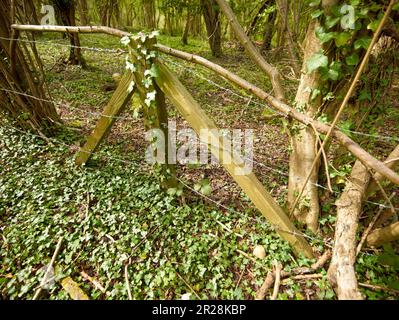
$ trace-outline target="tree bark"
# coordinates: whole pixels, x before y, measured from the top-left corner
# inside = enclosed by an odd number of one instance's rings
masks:
[[[299,62],[298,56],[296,52],[295,45],[293,41],[291,30],[289,25],[288,16],[288,12],[289,8],[288,4],[288,0],[277,0],[277,3],[280,10],[281,23],[281,27],[282,37],[285,38],[286,43],[288,47],[288,51],[290,55],[290,57],[292,61],[292,65],[295,72],[298,76],[300,74],[301,68]]]
[[[270,50],[275,26],[275,22],[277,17],[277,13],[278,12],[274,11],[273,12],[269,14],[267,22],[265,26],[264,37],[261,49],[262,52]]]
[[[284,91],[281,84],[280,75],[277,69],[273,66],[268,63],[260,53],[251,41],[246,35],[245,32],[240,25],[234,13],[228,4],[225,0],[216,0],[216,1],[227,18],[235,34],[242,45],[247,51],[247,52],[253,61],[269,76],[272,83],[273,88],[278,99],[285,101],[285,96]]]
[[[249,38],[250,37],[255,28],[262,13],[268,8],[270,0],[266,0],[261,6],[257,12],[250,25],[246,32],[246,34]]]
[[[182,43],[185,45],[189,44],[188,43],[188,36],[190,28],[191,20],[190,10],[188,7],[187,12],[186,22],[182,38]]]
[[[149,30],[153,30],[156,28],[155,9],[155,5],[154,0],[142,0],[142,4],[144,21],[144,26]]]
[[[219,15],[219,10],[215,0],[201,0],[201,5],[204,17],[206,27],[207,31],[208,39],[213,56],[218,57],[222,56],[221,41],[221,29]]]
[[[84,26],[90,25],[90,19],[88,13],[89,13],[88,9],[87,0],[78,0],[77,5],[78,5],[78,9],[80,20],[80,24]]]
[[[337,217],[335,233],[335,240],[332,259],[328,272],[328,277],[329,281],[337,293],[339,300],[359,300],[363,298],[359,290],[354,267],[356,259],[356,237],[358,226],[358,222],[366,189],[371,176],[368,170],[360,161],[356,161],[352,170],[351,176],[340,198],[336,201],[337,211]]]
[[[22,128],[27,129],[32,129],[38,133],[43,129],[47,129],[50,131],[54,123],[60,121],[54,105],[46,101],[48,97],[43,83],[38,75],[40,72],[40,63],[38,55],[31,55],[35,50],[33,42],[31,45],[32,51],[25,46],[15,42],[12,45],[8,39],[12,37],[11,22],[16,20],[23,23],[27,22],[21,3],[15,2],[13,8],[15,15],[11,18],[11,11],[12,9],[10,0],[4,0],[0,9],[0,37],[4,38],[0,40],[0,112],[2,115],[12,119]],[[31,98],[18,93],[27,94],[36,97],[37,99]],[[13,71],[13,64],[15,68]]]
[[[297,133],[293,132],[291,137],[292,153],[290,157],[288,197],[288,207],[291,210],[297,196],[304,184],[312,166],[314,160],[317,153],[317,139],[312,128],[308,126],[305,128],[299,129]],[[307,73],[306,61],[314,54],[322,49],[322,45],[315,35],[315,31],[319,24],[315,19],[310,25],[305,41],[305,53],[302,74],[300,83],[295,100],[296,105],[304,108],[306,113],[309,117],[313,117],[317,111],[321,100],[311,101],[311,92],[306,88],[316,89],[319,85],[320,77],[317,72]],[[301,199],[293,213],[297,220],[307,225],[311,231],[317,232],[318,228],[318,221],[320,208],[319,204],[318,189],[315,185],[318,181],[319,164],[311,171],[311,176]]]
[[[74,0],[53,0],[53,3],[61,19],[63,25],[68,26],[76,26],[75,9],[76,4]],[[67,33],[68,38],[69,36],[71,46],[69,58],[68,63],[72,65],[80,65],[85,66],[85,62],[82,55],[80,46],[80,39],[78,33]]]
[[[399,240],[399,222],[397,222],[387,227],[374,230],[367,238],[367,244],[370,246],[380,246],[386,243],[394,241]]]
[[[387,167],[392,169],[396,171],[399,167],[399,144],[391,153],[385,162]],[[366,194],[369,196],[373,194],[379,190],[379,188],[375,180],[373,179],[368,187]],[[374,177],[378,182],[382,182],[383,181],[385,177],[379,173],[376,173]]]

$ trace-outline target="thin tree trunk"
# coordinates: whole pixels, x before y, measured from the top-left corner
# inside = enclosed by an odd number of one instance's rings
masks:
[[[86,26],[90,24],[90,20],[88,14],[88,9],[87,0],[78,0],[77,5],[78,3],[78,9],[80,20],[81,25]]]
[[[298,56],[296,52],[295,45],[292,38],[291,30],[289,26],[288,15],[289,6],[288,5],[288,0],[277,0],[277,3],[280,10],[281,24],[282,28],[282,32],[283,38],[285,38],[288,49],[289,54],[292,61],[292,65],[296,74],[299,75],[300,73],[301,68],[300,68]]]
[[[257,25],[259,19],[264,11],[268,8],[270,4],[269,5],[270,0],[266,0],[261,6],[257,12],[250,25],[246,32],[246,34],[249,38]]]
[[[358,222],[362,207],[362,203],[364,199],[364,195],[371,176],[367,168],[358,160],[354,164],[350,178],[340,198],[336,201],[337,211],[337,217],[335,233],[335,240],[332,259],[328,272],[328,277],[329,281],[337,293],[339,300],[359,300],[363,298],[359,290],[354,267],[356,259],[356,237],[358,226]]]
[[[262,52],[270,50],[275,26],[275,23],[277,15],[276,11],[273,11],[273,12],[269,14],[267,23],[266,24],[264,34],[264,39],[262,44],[261,49]]]
[[[37,55],[31,56],[31,51],[35,52],[34,43],[31,44],[32,49],[18,43],[14,43],[12,48],[9,40],[5,40],[11,38],[11,32],[10,28],[11,22],[28,23],[26,16],[20,2],[14,2],[13,10],[15,15],[11,18],[11,0],[4,0],[0,9],[0,38],[0,58],[0,112],[2,115],[12,119],[21,127],[27,129],[32,129],[40,134],[42,129],[50,129],[54,123],[60,121],[55,108],[53,104],[46,102],[48,98],[43,84],[38,76],[41,63]],[[18,93],[26,93],[39,99],[34,99],[24,96]],[[11,60],[17,69],[12,70]]]
[[[292,153],[290,157],[288,199],[288,207],[292,210],[292,206],[298,194],[301,190],[312,166],[317,150],[317,139],[312,128],[308,127],[300,129],[298,133],[294,133],[291,137]],[[295,99],[296,105],[302,106],[309,117],[313,117],[317,111],[320,104],[320,100],[311,101],[311,93],[307,88],[313,89],[318,88],[320,80],[320,75],[316,72],[308,74],[306,70],[306,61],[317,52],[322,49],[321,43],[315,35],[315,31],[319,24],[315,19],[309,27],[305,42],[305,54],[301,80],[298,88],[297,95]],[[319,205],[318,189],[316,185],[318,180],[319,164],[314,169],[304,191],[302,198],[294,212],[295,217],[301,222],[307,225],[310,230],[314,232],[318,231]]]
[[[187,12],[186,22],[182,38],[182,43],[185,45],[189,44],[188,43],[188,36],[190,28],[191,15],[190,14],[189,8],[188,7]]]
[[[252,60],[269,76],[273,86],[273,88],[278,99],[284,101],[285,99],[284,91],[281,85],[280,79],[280,75],[277,69],[273,66],[268,63],[260,53],[251,41],[246,35],[244,31],[240,25],[234,13],[228,4],[225,0],[216,0],[216,1],[227,18],[235,34],[240,42],[247,51]]]
[[[213,56],[218,57],[222,56],[221,41],[221,29],[219,15],[219,11],[215,9],[217,6],[215,0],[201,0],[201,4],[203,12],[206,27],[207,31],[208,39]]]

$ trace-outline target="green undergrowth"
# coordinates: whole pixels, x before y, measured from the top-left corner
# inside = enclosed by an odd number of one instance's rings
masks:
[[[49,263],[59,238],[63,236],[63,245],[56,259],[55,282],[45,294],[48,299],[64,299],[69,298],[60,286],[60,279],[70,275],[91,298],[127,299],[127,293],[124,276],[124,264],[131,259],[127,270],[133,297],[137,299],[149,299],[156,298],[179,299],[182,294],[195,292],[201,298],[236,299],[253,298],[255,291],[262,283],[274,259],[281,261],[287,268],[305,263],[294,259],[290,249],[266,223],[254,223],[253,212],[226,212],[218,210],[197,200],[188,198],[185,205],[160,190],[157,178],[141,168],[139,164],[123,164],[117,161],[97,159],[95,167],[77,168],[73,162],[73,157],[63,145],[49,146],[39,138],[21,134],[7,128],[0,128],[0,199],[1,241],[0,290],[2,298],[31,298],[43,275],[43,267]],[[266,259],[255,263],[237,250],[251,254],[253,247],[258,244],[264,245],[267,253]],[[82,279],[80,271],[85,271],[103,284],[109,295],[104,295]],[[294,294],[286,298],[296,298]]]

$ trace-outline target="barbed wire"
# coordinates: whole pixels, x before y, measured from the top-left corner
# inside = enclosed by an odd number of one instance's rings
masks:
[[[287,117],[287,115],[278,111],[267,105],[252,100],[254,96],[246,97],[239,94],[233,90],[225,87],[219,84],[186,66],[181,63],[177,63],[169,58],[163,58],[168,62],[180,68],[188,71],[205,81],[213,85],[222,90],[240,98],[244,100],[249,104],[253,104],[269,109],[273,113],[285,118]],[[128,51],[121,49],[110,49],[94,47],[81,46],[77,46],[69,44],[63,44],[51,41],[52,40],[45,41],[33,40],[18,38],[16,39],[4,37],[0,37],[0,39],[4,40],[13,41],[18,41],[32,43],[38,43],[42,44],[59,46],[73,48],[78,48],[90,51],[109,53],[116,53],[120,54],[124,53],[128,53]],[[381,135],[369,134],[353,130],[338,128],[342,131],[345,131],[357,135],[369,137],[381,140],[399,142],[399,138]],[[132,120],[131,118],[106,116],[106,117],[118,119],[127,119]]]

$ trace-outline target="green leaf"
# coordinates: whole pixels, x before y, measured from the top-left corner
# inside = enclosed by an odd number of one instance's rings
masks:
[[[333,32],[326,33],[324,28],[322,27],[318,27],[316,30],[316,35],[317,37],[320,41],[323,44],[331,40],[335,37],[336,34],[337,33]]]
[[[373,32],[377,32],[375,31],[377,30],[379,25],[380,25],[382,18],[375,20],[370,23],[367,27],[367,29],[372,30]]]
[[[326,18],[325,24],[327,28],[327,29],[331,29],[333,27],[340,21],[340,17],[336,17],[328,16]]]
[[[307,67],[308,73],[311,73],[316,70],[323,67],[327,67],[328,65],[328,57],[326,56],[321,52],[314,54],[307,62]]]
[[[319,17],[324,13],[323,10],[317,10],[313,12],[312,13],[311,15],[312,19],[315,19]]]
[[[356,50],[362,48],[367,50],[370,45],[371,41],[371,38],[367,37],[365,37],[360,39],[359,39],[355,41],[354,46]]]
[[[346,57],[345,61],[346,59],[346,64],[350,66],[356,66],[359,62],[359,56],[356,52],[351,55],[347,57]]]
[[[348,32],[340,32],[342,33],[338,33],[335,37],[335,43],[337,47],[341,47],[347,44],[350,39],[352,38],[352,34]]]

